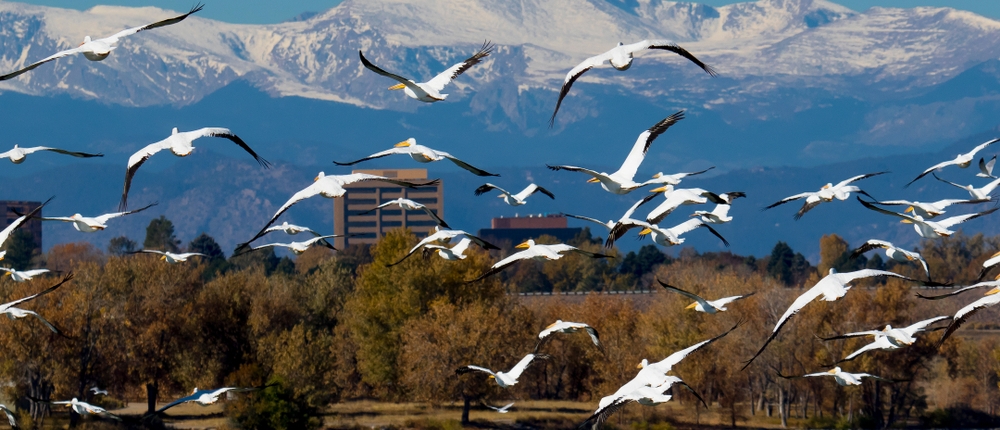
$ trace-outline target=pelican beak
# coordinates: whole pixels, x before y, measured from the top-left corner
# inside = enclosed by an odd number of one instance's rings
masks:
[[[821,188],[823,189],[826,189],[831,188],[831,185],[829,184],[825,185]]]
[[[650,190],[650,193],[662,193],[667,191],[668,189],[668,187],[666,186],[662,186],[664,187],[661,187]]]
[[[907,219],[904,219],[900,221],[901,223],[912,224],[913,222],[911,220]]]
[[[6,272],[4,276],[12,276],[12,273],[10,272]]]
[[[556,325],[558,323],[553,323],[549,325],[544,329],[549,329]],[[1000,276],[999,274],[998,276]]]
[[[399,83],[388,88],[388,90],[399,90],[405,88],[405,85],[401,83]]]
[[[999,293],[1000,293],[1000,287],[996,287],[985,293],[986,296],[993,295]]]
[[[653,179],[657,179],[661,177],[662,175],[663,177],[662,173],[657,173],[652,176]]]
[[[831,374],[835,374],[836,373],[836,369],[830,369],[827,373]]]
[[[914,210],[913,206],[909,206],[904,212],[904,213],[908,213],[913,211]]]
[[[314,182],[318,181],[319,180],[319,176],[317,176],[314,178]]]
[[[994,254],[989,258],[994,258],[998,256],[1000,256],[1000,252],[998,252]]]
[[[635,367],[638,369],[642,369],[643,367],[642,363],[641,362]]]
[[[502,195],[498,195],[495,197],[499,198],[503,198],[505,196],[501,194]]]
[[[905,257],[910,261],[914,261],[914,257],[908,255],[908,256]]]
[[[697,306],[697,302],[693,303],[689,304],[691,305],[686,306],[685,310],[686,309],[693,309]]]
[[[1000,274],[998,274],[995,278],[995,280],[1000,280]],[[0,260],[2,260],[2,256],[0,256]]]
[[[530,247],[530,245],[527,241],[525,242],[524,242],[515,246],[515,248],[520,249],[526,249]]]
[[[587,183],[596,183],[600,182],[598,178],[591,178],[587,180]]]
[[[409,142],[410,141],[403,141],[394,145],[394,147],[407,147],[411,145]]]
[[[165,261],[166,260],[166,256],[164,255],[163,257],[162,255],[160,259]]]
[[[489,375],[489,379],[495,379],[495,376],[493,375]]]
[[[649,228],[645,228],[638,234],[641,236],[647,235],[651,233],[653,231]]]

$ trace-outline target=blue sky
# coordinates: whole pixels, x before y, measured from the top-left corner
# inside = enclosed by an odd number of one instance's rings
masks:
[[[200,14],[205,17],[233,23],[250,23],[257,24],[282,22],[306,12],[317,12],[324,11],[338,4],[340,0],[301,0],[285,1],[263,0],[206,0],[206,7]],[[832,0],[860,12],[874,6],[894,7],[945,6],[971,11],[995,19],[1000,19],[1000,1],[986,0]],[[151,5],[181,11],[189,9],[197,0],[26,0],[25,3],[80,9],[86,9],[98,4],[112,4],[134,6],[144,6]],[[737,2],[730,0],[705,0],[700,2],[714,6],[720,6]]]

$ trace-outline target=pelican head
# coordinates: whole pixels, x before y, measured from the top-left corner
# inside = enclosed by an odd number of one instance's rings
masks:
[[[515,248],[520,249],[525,249],[530,248],[530,247],[535,245],[535,243],[533,239],[529,239],[529,240],[515,246]]]
[[[179,133],[179,132],[177,127],[173,127],[172,130],[171,135],[175,135]]]
[[[836,269],[831,267],[829,270],[828,274],[831,275],[838,273]]]
[[[637,366],[637,368],[645,368],[647,365],[648,367],[648,360],[644,358]]]
[[[409,138],[406,140],[398,143],[393,146],[396,147],[407,147],[412,146],[416,144],[416,142],[414,138]]]
[[[314,182],[319,180],[325,177],[325,173],[321,171],[322,172],[319,172],[317,176],[314,178]]]
[[[198,388],[196,387],[195,387],[192,392],[192,394],[194,394],[198,392]]]
[[[891,325],[886,325],[884,329],[881,331],[885,332],[889,332],[892,328]]]
[[[92,40],[90,36],[85,36],[83,42],[78,46],[81,46],[87,43],[91,42],[91,40]]]
[[[401,83],[399,83],[388,88],[388,90],[399,90],[405,88],[405,85]]]
[[[77,213],[73,215],[69,218],[77,219],[81,219],[82,217],[83,216],[79,213]]]

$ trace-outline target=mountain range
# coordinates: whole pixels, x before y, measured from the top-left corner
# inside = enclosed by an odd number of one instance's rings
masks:
[[[356,159],[409,137],[503,174],[498,185],[518,189],[528,180],[551,181],[557,200],[528,205],[533,212],[588,212],[609,219],[628,206],[631,200],[586,188],[574,173],[546,171],[543,164],[574,164],[612,171],[641,131],[679,109],[688,117],[655,142],[639,175],[717,167],[696,185],[748,191],[746,225],[726,225],[735,252],[762,255],[779,239],[812,256],[819,233],[838,232],[855,241],[888,231],[851,224],[840,212],[821,207],[795,223],[778,208],[758,214],[757,209],[780,198],[874,169],[895,171],[891,179],[871,178],[872,189],[889,188],[906,195],[879,198],[914,198],[920,187],[898,188],[922,169],[994,135],[1000,98],[1000,22],[950,8],[873,8],[860,13],[823,0],[762,0],[715,8],[699,4],[653,0],[571,0],[477,1],[351,0],[303,20],[271,25],[236,25],[192,16],[182,23],[130,36],[102,63],[68,56],[0,85],[0,109],[6,136],[3,146],[44,144],[106,153],[100,161],[37,157],[22,165],[0,168],[0,177],[26,186],[3,191],[1,198],[42,200],[58,195],[45,213],[114,210],[128,154],[165,137],[173,127],[227,126],[278,166],[264,172],[228,143],[197,141],[194,157],[152,159],[136,177],[134,204],[153,200],[174,221],[183,240],[207,230],[229,249],[268,215],[319,171],[342,173],[328,161]],[[101,6],[83,12],[0,1],[0,70],[11,70],[78,43],[87,35],[99,36],[173,15],[162,9]],[[640,53],[630,70],[593,69],[574,85],[552,130],[546,126],[565,72],[581,60],[623,42],[654,38],[672,39],[721,72],[715,79],[670,53]],[[471,54],[486,39],[498,44],[495,54],[454,81],[448,100],[427,106],[385,89],[394,82],[363,69],[357,51],[385,69],[422,80]],[[430,165],[431,175],[444,177],[448,217],[468,229],[484,227],[492,215],[517,212],[471,196],[471,178],[451,166]],[[289,220],[332,225],[329,201],[304,204]],[[84,238],[67,225],[46,225],[46,244]],[[137,239],[149,217],[122,221],[122,231]],[[358,168],[413,165],[409,160],[382,160]],[[114,234],[107,232],[85,238],[103,247]],[[716,250],[718,244],[691,238],[699,249]],[[926,193],[946,193],[929,182]],[[896,238],[915,244],[913,233]]]

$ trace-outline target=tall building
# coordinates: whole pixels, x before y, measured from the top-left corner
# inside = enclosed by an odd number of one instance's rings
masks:
[[[548,235],[553,236],[563,242],[569,241],[582,232],[583,228],[568,228],[567,218],[560,214],[537,214],[539,215],[517,216],[510,218],[492,218],[491,223],[491,228],[479,230],[478,236],[502,248],[509,242],[509,246],[514,246],[527,240],[536,238],[542,235]]]
[[[42,204],[41,202],[27,201],[0,201],[0,219],[4,219],[3,225],[0,226],[0,230],[7,227],[19,217],[15,212],[25,214],[38,207]],[[37,250],[40,252],[42,248],[42,227],[41,220],[34,218],[21,225],[20,229],[27,231],[31,234]],[[42,217],[42,209],[36,215]]]
[[[422,211],[405,211],[397,206],[388,207],[363,215],[359,214],[368,211],[388,201],[400,198],[406,198],[425,205],[434,211],[438,216],[443,218],[443,184],[416,188],[407,188],[392,184],[375,181],[350,184],[345,187],[347,191],[343,197],[334,199],[334,233],[340,235],[357,235],[350,237],[335,237],[334,246],[341,249],[351,244],[371,244],[376,242],[389,231],[398,228],[408,228],[419,236],[425,236],[434,230],[436,223],[429,215]],[[384,169],[382,170],[355,170],[351,173],[364,173],[413,182],[427,181],[427,169]]]

